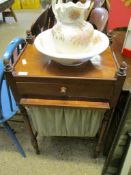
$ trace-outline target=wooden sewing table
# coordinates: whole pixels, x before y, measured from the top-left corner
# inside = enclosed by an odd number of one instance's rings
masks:
[[[104,134],[110,122],[111,117],[119,97],[126,75],[125,71],[127,66],[124,64],[119,68],[118,68],[114,59],[110,48],[107,48],[102,54],[79,66],[71,67],[63,66],[59,64],[52,61],[47,61],[45,56],[37,51],[33,44],[27,44],[15,63],[13,67],[5,62],[5,71],[7,82],[8,82],[16,100],[19,105],[25,121],[27,127],[31,136],[32,143],[37,153],[39,152],[36,136],[33,132],[29,121],[27,113],[24,107],[26,105],[41,106],[73,107],[103,109],[107,111],[103,120],[102,125],[99,132],[99,136],[96,148],[97,154],[101,149]]]

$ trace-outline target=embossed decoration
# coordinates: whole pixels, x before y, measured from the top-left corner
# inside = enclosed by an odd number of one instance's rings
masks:
[[[62,53],[68,52],[73,53],[80,52],[84,52],[87,47],[87,46],[91,44],[91,40],[93,40],[94,30],[93,26],[89,22],[85,21],[85,11],[87,11],[90,5],[90,0],[88,3],[82,4],[81,2],[77,2],[75,5],[73,2],[63,3],[63,2],[59,0],[57,4],[56,1],[57,0],[53,0],[52,4],[53,10],[54,13],[57,20],[57,21],[56,25],[52,28],[52,34],[54,41],[57,52],[58,51]]]
[[[75,20],[79,18],[80,16],[80,12],[76,10],[72,10],[69,14],[69,18],[72,20]]]

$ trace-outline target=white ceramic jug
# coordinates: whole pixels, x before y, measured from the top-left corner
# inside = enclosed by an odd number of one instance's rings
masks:
[[[85,14],[87,11],[90,5],[90,1],[84,4],[80,2],[74,3],[73,2],[63,3],[62,0],[58,0],[58,3],[56,3],[56,0],[52,0],[52,8],[57,21],[56,25],[51,29],[53,39],[57,51],[63,53],[68,53],[72,54],[76,53],[85,52],[85,51],[90,45],[93,38],[94,30],[93,26],[89,23],[90,22],[85,21]]]

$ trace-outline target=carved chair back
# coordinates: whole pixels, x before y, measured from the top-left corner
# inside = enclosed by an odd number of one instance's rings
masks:
[[[32,35],[36,37],[37,35],[43,31],[48,29],[52,27],[54,24],[55,18],[53,13],[52,10],[51,6],[48,6],[43,12],[37,19],[33,24],[31,27],[31,30],[30,31]]]

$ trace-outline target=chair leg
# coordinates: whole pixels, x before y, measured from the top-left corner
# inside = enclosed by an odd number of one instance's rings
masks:
[[[4,22],[6,22],[4,12],[2,12],[3,23]]]
[[[11,137],[13,142],[16,146],[18,150],[24,158],[25,157],[26,157],[25,153],[19,142],[12,129],[7,122],[4,122],[3,125],[5,128],[7,132],[10,136]]]
[[[15,14],[11,6],[10,9],[11,13],[17,23],[17,19]]]

